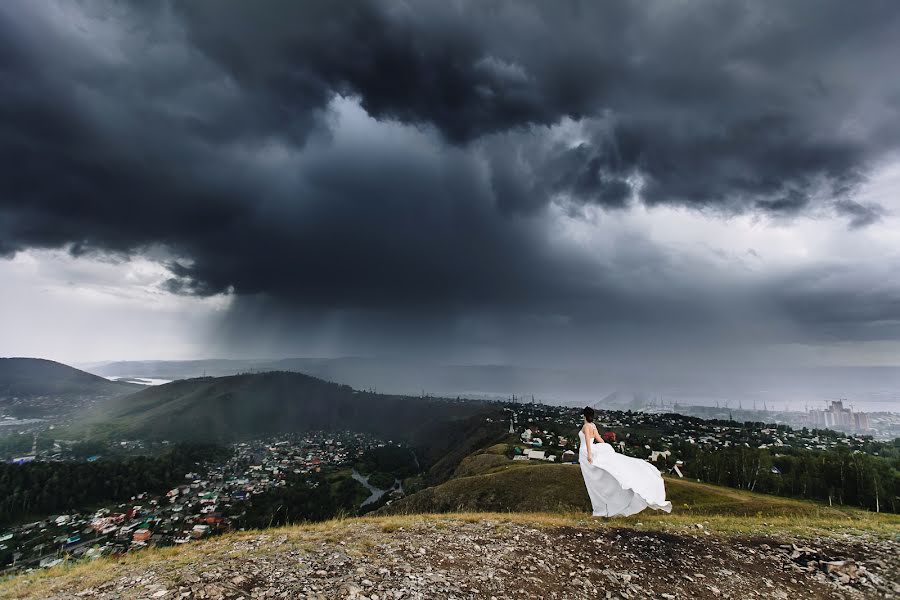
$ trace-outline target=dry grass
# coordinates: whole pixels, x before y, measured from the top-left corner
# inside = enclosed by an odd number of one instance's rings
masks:
[[[104,558],[91,562],[79,562],[9,579],[0,584],[0,598],[38,598],[62,593],[76,581],[79,589],[92,587],[128,573],[134,573],[137,566],[142,572],[168,571],[183,565],[215,562],[215,557],[235,552],[235,542],[265,537],[266,552],[282,546],[311,549],[321,542],[347,540],[355,551],[368,552],[379,542],[371,536],[389,536],[400,530],[435,529],[453,529],[456,523],[490,521],[499,527],[515,524],[543,528],[575,527],[587,529],[620,528],[698,535],[771,537],[776,538],[840,538],[847,534],[896,539],[900,536],[900,515],[862,513],[841,519],[813,514],[757,517],[721,514],[696,515],[676,512],[672,514],[646,513],[627,518],[598,519],[581,512],[559,513],[540,512],[520,513],[461,512],[436,514],[373,516],[356,519],[338,519],[321,523],[298,525],[263,531],[238,532],[206,541],[173,548],[151,549],[117,558]]]
[[[497,454],[483,454],[470,457],[466,470],[475,473],[420,492],[392,506],[394,513],[356,518],[338,518],[322,523],[296,525],[272,530],[241,532],[179,547],[148,550],[118,558],[104,558],[91,562],[80,562],[0,581],[0,598],[39,598],[62,593],[76,580],[80,589],[96,586],[137,568],[144,572],[163,571],[185,565],[214,562],[216,556],[234,552],[235,542],[265,536],[267,549],[286,544],[298,548],[313,548],[318,542],[347,540],[356,552],[369,552],[379,541],[378,536],[390,536],[402,529],[412,530],[426,528],[452,531],[461,522],[491,521],[501,527],[515,524],[543,528],[572,527],[594,529],[620,527],[696,535],[773,537],[778,538],[841,538],[847,534],[894,540],[900,539],[900,515],[877,514],[857,509],[829,507],[821,504],[758,494],[678,479],[666,478],[667,493],[674,506],[672,514],[649,511],[628,518],[600,519],[589,516],[589,503],[578,466],[499,461]]]

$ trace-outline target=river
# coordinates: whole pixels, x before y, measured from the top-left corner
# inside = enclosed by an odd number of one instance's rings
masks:
[[[352,478],[361,483],[370,492],[370,496],[364,500],[360,506],[365,506],[381,499],[383,495],[396,489],[402,491],[402,482],[395,479],[395,483],[391,488],[384,490],[375,487],[368,482],[369,477],[366,477],[361,474],[355,469],[352,469]]]

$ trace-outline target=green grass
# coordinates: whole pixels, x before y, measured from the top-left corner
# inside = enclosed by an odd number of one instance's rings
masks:
[[[391,474],[379,471],[376,471],[370,475],[368,481],[370,485],[383,490],[388,489],[394,485],[395,481],[395,477]]]
[[[520,464],[509,460],[506,456],[494,454],[484,453],[466,457],[459,465],[454,473],[454,478],[484,474],[498,470],[502,470],[514,464]]]

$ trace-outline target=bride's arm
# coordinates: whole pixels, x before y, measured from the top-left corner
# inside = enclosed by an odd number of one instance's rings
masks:
[[[592,431],[592,437],[599,443],[605,443],[605,442],[599,433],[595,425],[592,425],[591,429]]]

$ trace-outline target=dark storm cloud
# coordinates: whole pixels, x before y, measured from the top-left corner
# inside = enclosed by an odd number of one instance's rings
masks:
[[[781,216],[828,211],[847,217],[852,228],[877,222],[883,210],[852,199],[870,168],[898,143],[898,83],[886,77],[900,49],[899,8],[892,2],[699,3],[577,2],[266,2],[196,2],[156,4],[7,2],[0,7],[0,252],[8,256],[27,247],[71,247],[73,252],[140,252],[159,246],[171,253],[172,291],[202,295],[231,291],[278,305],[423,312],[483,309],[549,314],[665,315],[704,310],[679,297],[639,302],[640,291],[618,287],[618,267],[548,244],[546,217],[552,205],[576,214],[583,205],[625,210],[634,203],[679,205],[720,214],[754,213]],[[630,250],[645,270],[667,259]]]
[[[519,198],[526,209],[545,202],[549,193],[567,193],[579,201],[622,207],[631,193],[630,176],[643,179],[641,195],[647,203],[675,203],[717,209],[797,214],[819,195],[842,196],[850,193],[883,147],[871,138],[889,136],[889,144],[896,144],[898,111],[889,100],[897,85],[882,81],[880,66],[889,67],[898,48],[898,9],[886,2],[871,2],[851,7],[837,3],[797,3],[787,6],[711,2],[685,6],[625,2],[595,3],[356,3],[337,11],[332,4],[284,2],[279,10],[261,11],[244,3],[197,3],[182,4],[193,42],[260,97],[281,99],[280,105],[321,101],[336,91],[358,96],[370,115],[437,127],[451,143],[470,142],[492,133],[550,125],[565,117],[597,123],[586,142],[523,168],[537,171],[543,185]],[[882,105],[859,107],[860,89],[879,95]]]
[[[866,341],[877,340],[892,340],[900,337],[900,301],[892,284],[900,275],[900,270],[894,265],[882,264],[878,274],[864,272],[856,266],[850,266],[834,260],[811,269],[799,276],[795,273],[790,279],[778,278],[772,281],[768,294],[784,308],[792,321],[805,328],[811,339],[820,342],[832,342],[840,340]]]
[[[835,202],[835,207],[838,212],[850,218],[849,225],[853,228],[865,227],[874,223],[881,219],[885,212],[882,206],[871,204],[863,204],[847,198],[842,198]]]

